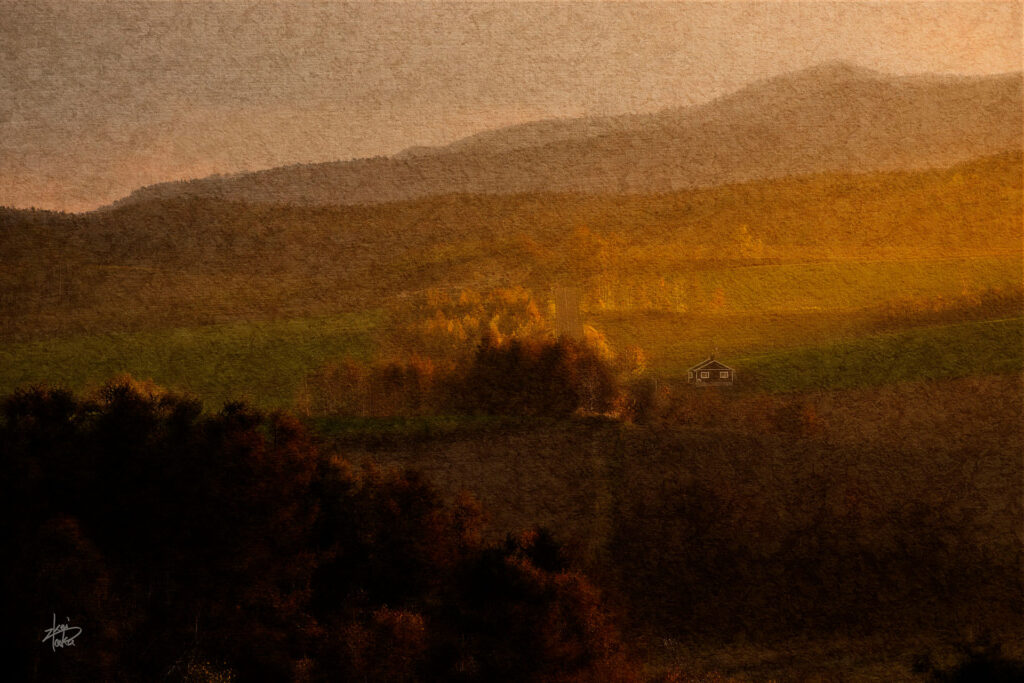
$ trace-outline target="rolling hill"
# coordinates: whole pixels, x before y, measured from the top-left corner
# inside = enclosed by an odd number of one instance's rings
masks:
[[[122,205],[184,196],[211,197],[233,201],[319,205],[384,203],[442,194],[497,194],[545,192],[608,193],[650,193],[830,171],[859,172],[944,166],[982,156],[1021,148],[1022,82],[1020,73],[986,77],[890,76],[838,62],[762,81],[704,105],[666,110],[652,114],[542,121],[486,132],[441,148],[415,148],[394,156],[276,168],[252,173],[160,184],[140,189],[117,203]]]
[[[695,293],[705,300],[723,288],[729,308],[833,306],[840,293],[859,292],[856,301],[872,306],[891,283],[902,282],[904,294],[935,296],[1005,284],[1007,266],[1020,283],[1021,154],[1008,153],[936,170],[855,174],[825,174],[653,195],[540,194],[508,196],[456,195],[369,206],[304,207],[181,197],[148,201],[81,215],[0,209],[0,328],[6,341],[37,339],[57,332],[84,333],[247,320],[318,316],[382,306],[397,296],[434,287],[488,288],[516,285],[542,291],[566,276],[588,284],[590,302],[602,297],[614,309],[668,297],[671,311],[680,300],[693,308]],[[948,268],[937,262],[917,268],[906,261],[971,257],[973,264]],[[839,267],[852,259],[893,261],[881,276],[877,266]],[[823,302],[806,290],[820,285],[836,295]],[[824,262],[841,265],[798,268],[786,264]]]

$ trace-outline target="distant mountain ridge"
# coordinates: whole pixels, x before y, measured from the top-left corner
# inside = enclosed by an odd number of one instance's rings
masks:
[[[1022,74],[970,77],[922,75],[891,76],[840,62],[834,62],[756,82],[706,104],[646,114],[543,120],[476,134],[442,147],[411,148],[394,156],[273,168],[257,172],[159,184],[143,188],[114,204],[184,196],[214,197],[247,202],[310,205],[375,204],[443,194],[510,194],[531,192],[652,193],[822,172],[857,172],[939,167],[1022,147]]]

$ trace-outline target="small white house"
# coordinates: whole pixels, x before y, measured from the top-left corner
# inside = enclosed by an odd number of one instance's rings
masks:
[[[735,370],[715,360],[713,355],[702,362],[689,369],[688,374],[688,383],[698,386],[714,386],[733,385],[735,377]]]

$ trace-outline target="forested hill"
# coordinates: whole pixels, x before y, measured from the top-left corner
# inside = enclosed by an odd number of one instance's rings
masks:
[[[191,311],[212,311],[200,320],[226,320],[255,315],[276,317],[382,305],[398,294],[434,287],[546,286],[564,276],[581,281],[596,275],[615,282],[683,274],[710,260],[755,264],[835,258],[904,256],[926,258],[989,253],[1019,253],[1021,230],[1021,153],[994,156],[940,170],[861,174],[829,174],[652,195],[539,194],[512,196],[449,196],[363,207],[309,207],[242,203],[205,198],[156,200],[83,215],[0,209],[1,319],[9,334],[36,336],[80,318],[78,329],[121,327],[126,316],[143,317],[134,324],[173,324]]]
[[[348,267],[365,258],[385,258],[396,268],[401,254],[424,259],[423,247],[442,245],[453,251],[476,241],[533,240],[540,246],[558,245],[583,226],[593,233],[641,244],[678,241],[707,249],[732,242],[738,230],[767,247],[931,247],[947,249],[998,250],[1019,247],[1022,157],[1020,152],[997,155],[938,170],[860,174],[827,174],[650,195],[591,195],[544,193],[510,196],[453,195],[374,206],[311,207],[244,203],[207,198],[181,198],[149,201],[108,211],[74,214],[0,208],[0,248],[6,260],[62,258],[122,265],[173,264],[190,269],[263,266],[288,267],[345,260]],[[498,247],[490,256],[502,257]]]
[[[118,204],[179,197],[216,197],[233,201],[319,205],[383,203],[449,193],[504,194],[546,192],[649,193],[822,172],[858,172],[938,167],[1021,147],[1022,83],[1021,73],[987,77],[891,76],[841,63],[828,64],[762,81],[704,105],[666,110],[652,114],[541,121],[482,133],[442,148],[414,148],[396,156],[284,167],[237,175],[159,184],[137,190]]]

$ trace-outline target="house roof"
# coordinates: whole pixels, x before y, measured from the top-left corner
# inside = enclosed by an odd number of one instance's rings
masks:
[[[709,358],[704,361],[692,367],[689,371],[706,370],[733,370],[733,369],[719,362],[712,358]]]

